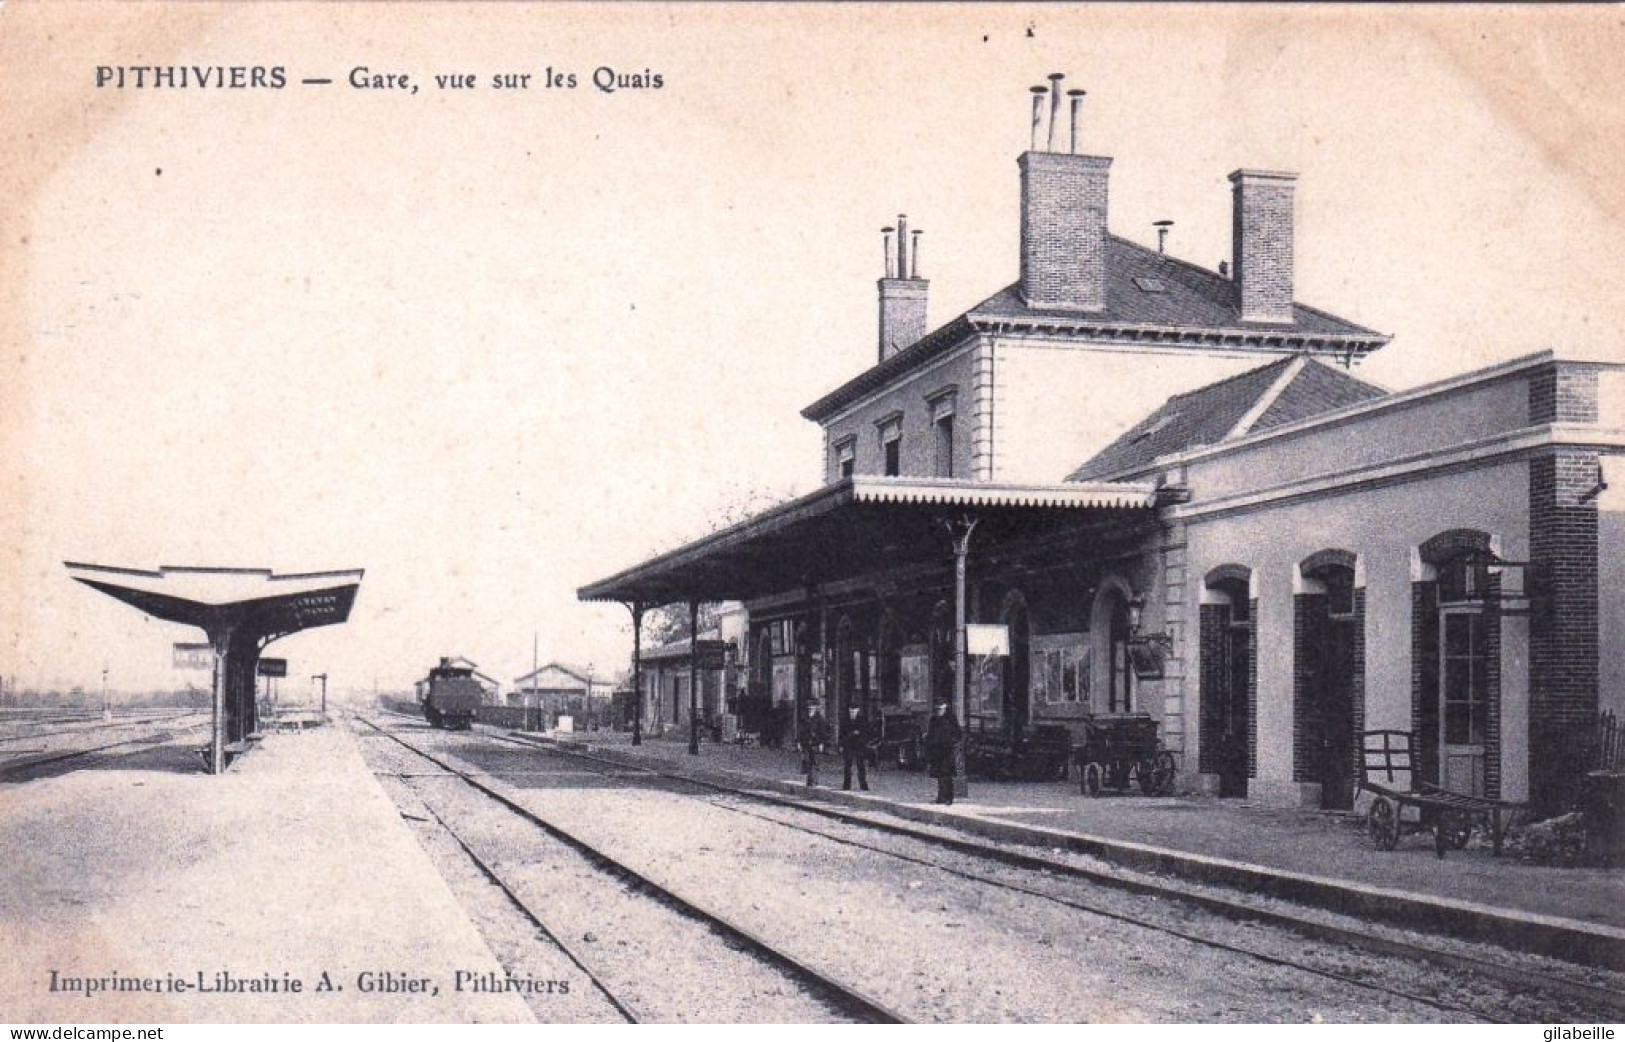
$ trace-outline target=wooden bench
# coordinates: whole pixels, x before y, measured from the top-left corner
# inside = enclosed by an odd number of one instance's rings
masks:
[[[1362,735],[1362,776],[1359,788],[1374,795],[1367,816],[1368,832],[1374,845],[1380,850],[1394,850],[1403,832],[1433,831],[1436,856],[1442,859],[1449,848],[1463,849],[1475,822],[1482,824],[1491,839],[1494,855],[1500,855],[1506,832],[1524,805],[1449,791],[1417,778],[1413,760],[1414,736],[1407,730],[1370,730]],[[1414,807],[1417,812],[1415,822],[1405,821],[1404,809]]]

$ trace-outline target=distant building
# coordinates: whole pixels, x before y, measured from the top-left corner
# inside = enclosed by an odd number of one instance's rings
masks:
[[[570,716],[576,729],[609,725],[615,681],[614,675],[597,675],[591,670],[552,661],[531,672],[515,678],[507,700],[509,706],[537,710],[540,718],[536,725],[545,729],[555,727],[560,716]]]
[[[750,618],[742,605],[734,601],[720,607],[716,625],[701,631],[695,643],[686,638],[643,650],[640,660],[643,690],[642,725],[644,732],[655,736],[675,727],[686,733],[691,717],[691,676],[698,676],[699,689],[693,701],[703,728],[714,736],[735,734],[740,713],[739,698],[748,673],[747,638]],[[702,668],[691,672],[694,651],[701,653]],[[615,721],[618,728],[630,727],[631,719]]]

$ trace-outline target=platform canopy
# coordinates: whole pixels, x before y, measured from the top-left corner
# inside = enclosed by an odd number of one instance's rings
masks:
[[[224,770],[228,748],[244,740],[257,729],[255,682],[260,652],[273,641],[305,629],[342,623],[349,619],[364,571],[355,569],[277,575],[269,569],[165,566],[154,571],[65,561],[70,576],[82,584],[132,606],[157,619],[202,628],[215,649],[213,738],[209,766],[215,774]]]
[[[976,481],[859,475],[843,479],[578,590],[579,599],[659,605],[684,600],[748,599],[816,584],[833,583],[897,567],[946,564],[952,560],[949,524],[970,517],[977,521],[976,543],[985,547],[1016,537],[1040,537],[1063,532],[1122,531],[1151,523],[1159,491],[1150,483],[1076,482],[1053,484],[1000,484]]]
[[[345,622],[350,613],[364,572],[360,569],[277,575],[269,569],[164,566],[155,571],[65,561],[71,576],[81,583],[131,605],[156,618],[211,630],[223,626],[236,626],[251,621],[258,633],[285,635],[305,629]]]

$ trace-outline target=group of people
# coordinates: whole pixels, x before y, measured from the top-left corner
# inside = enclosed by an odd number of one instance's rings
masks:
[[[955,753],[961,734],[960,726],[947,701],[939,701],[934,707],[924,739],[924,760],[928,775],[936,779],[938,786],[935,803],[949,805],[954,802]],[[873,736],[871,724],[863,707],[854,704],[840,722],[836,745],[843,758],[843,789],[850,790],[855,772],[861,791],[868,791],[867,767]],[[818,785],[819,754],[830,744],[831,729],[820,703],[812,702],[800,734],[800,746],[807,787]]]

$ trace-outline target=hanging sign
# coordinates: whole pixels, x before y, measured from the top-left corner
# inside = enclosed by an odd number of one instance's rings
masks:
[[[260,677],[287,677],[287,660],[282,658],[262,658],[258,660],[257,672]]]
[[[1008,627],[1003,625],[972,624],[966,626],[966,636],[967,654],[986,656],[1009,656],[1009,640]]]
[[[213,646],[208,643],[174,643],[172,652],[173,656],[173,668],[178,669],[209,670],[213,668],[215,659]]]

